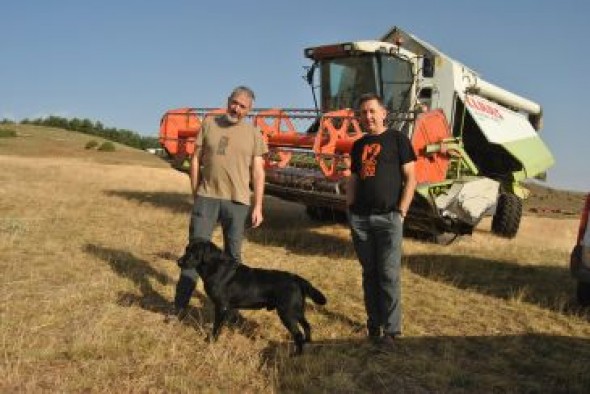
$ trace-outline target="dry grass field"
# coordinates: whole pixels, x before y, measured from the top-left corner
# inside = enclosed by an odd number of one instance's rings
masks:
[[[307,314],[315,340],[301,357],[289,357],[292,346],[274,311],[244,311],[245,323],[238,327],[225,328],[216,344],[205,340],[212,323],[212,308],[200,284],[191,304],[190,316],[182,322],[164,323],[164,315],[170,304],[178,271],[176,260],[184,249],[191,203],[187,178],[149,154],[117,146],[115,153],[83,150],[89,136],[52,129],[17,126],[17,137],[0,140],[0,392],[412,392],[588,392],[590,385],[590,313],[574,304],[574,284],[566,266],[577,228],[577,216],[553,217],[525,216],[519,235],[511,241],[491,236],[487,220],[473,234],[445,247],[405,239],[402,276],[403,280],[404,335],[393,352],[383,353],[365,340],[360,270],[351,247],[348,230],[341,224],[317,224],[307,219],[302,207],[269,197],[265,202],[265,222],[260,229],[248,230],[243,252],[247,265],[293,271],[309,279],[328,296],[328,305],[318,308],[309,302]],[[215,233],[214,242],[221,244],[220,232]]]

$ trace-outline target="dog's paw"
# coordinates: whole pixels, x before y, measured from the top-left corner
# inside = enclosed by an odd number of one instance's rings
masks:
[[[217,341],[217,337],[210,333],[211,334],[207,334],[205,338],[205,341],[211,344],[215,343]]]
[[[182,321],[188,316],[189,312],[188,308],[180,308],[180,309],[173,307],[165,314],[164,318],[164,322],[168,324],[174,321]]]

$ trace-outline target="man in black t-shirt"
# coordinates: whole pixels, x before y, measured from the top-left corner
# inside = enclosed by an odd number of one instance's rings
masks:
[[[400,286],[401,250],[403,230],[403,222],[412,200],[416,185],[414,166],[416,157],[407,135],[392,129],[388,129],[385,123],[387,112],[380,97],[374,94],[367,94],[360,97],[359,107],[361,123],[366,134],[354,143],[351,153],[351,175],[348,181],[346,194],[351,232],[355,250],[362,267],[362,279],[367,319],[368,336],[371,340],[391,346],[395,337],[401,334],[401,290]]]

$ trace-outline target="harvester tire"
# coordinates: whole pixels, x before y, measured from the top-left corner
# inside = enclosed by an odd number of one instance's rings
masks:
[[[578,302],[581,306],[586,307],[590,306],[590,283],[581,281],[577,281],[577,300]]]
[[[522,215],[522,200],[514,194],[510,193],[503,193],[499,196],[496,212],[493,217],[492,224],[492,232],[500,237],[511,238],[517,235]]]

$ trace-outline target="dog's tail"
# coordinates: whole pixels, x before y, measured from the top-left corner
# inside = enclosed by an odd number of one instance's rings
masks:
[[[312,299],[315,304],[321,305],[325,305],[327,302],[327,300],[323,293],[312,285],[310,282],[303,278],[299,277],[299,282],[304,294]]]

